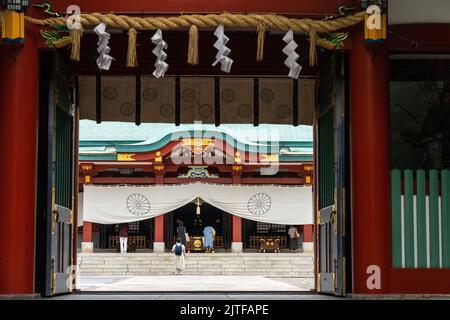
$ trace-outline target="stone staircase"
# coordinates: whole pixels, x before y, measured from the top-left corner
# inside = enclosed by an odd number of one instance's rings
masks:
[[[190,275],[256,275],[273,277],[314,278],[313,267],[313,253],[215,253],[211,254],[197,253],[186,254],[186,268],[183,274]],[[78,253],[78,271],[80,276],[139,276],[162,275],[170,275],[174,274],[172,253],[129,253],[125,255],[114,253]]]

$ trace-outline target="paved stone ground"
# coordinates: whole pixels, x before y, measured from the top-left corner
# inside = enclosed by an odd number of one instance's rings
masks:
[[[314,283],[308,278],[272,278],[260,276],[220,276],[188,275],[178,276],[173,275],[169,276],[106,276],[102,277],[96,276],[80,276],[77,283],[77,288],[84,292],[267,292],[310,292],[313,288]]]
[[[308,277],[302,277],[304,278],[296,277],[272,277],[271,275],[270,279],[288,284],[297,287],[301,290],[309,291],[313,291],[315,286],[315,283],[314,278]]]
[[[304,294],[292,293],[288,294],[258,293],[226,293],[204,294],[199,293],[193,294],[144,294],[125,294],[121,293],[113,294],[95,294],[91,293],[64,295],[51,298],[53,300],[183,300],[181,301],[197,300],[201,301],[206,300],[281,300],[285,301],[290,300],[329,300],[340,299],[331,296],[312,294]]]

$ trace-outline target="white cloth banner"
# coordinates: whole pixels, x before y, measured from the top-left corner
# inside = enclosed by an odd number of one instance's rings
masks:
[[[144,220],[168,213],[189,203],[198,197],[204,201],[226,212],[247,219],[267,223],[300,225],[313,223],[313,199],[311,186],[271,186],[221,185],[205,183],[193,183],[189,184],[142,186],[104,186],[84,185],[83,220],[91,222],[105,224],[110,224],[130,222]]]
[[[83,220],[84,222],[83,215],[83,211],[84,207],[83,204],[84,198],[84,194],[85,193],[81,192],[79,193],[78,194],[78,203],[77,220],[77,227],[83,226]]]

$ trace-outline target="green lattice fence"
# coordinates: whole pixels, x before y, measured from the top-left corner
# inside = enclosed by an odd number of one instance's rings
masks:
[[[392,255],[394,268],[450,268],[450,170],[444,170],[440,171],[434,170],[427,171],[423,170],[407,170],[401,171],[396,169],[391,171],[392,213]]]

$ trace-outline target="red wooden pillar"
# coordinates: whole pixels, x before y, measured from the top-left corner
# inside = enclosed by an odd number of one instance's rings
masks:
[[[164,235],[164,215],[161,215],[154,218],[154,239],[153,248],[154,252],[164,252],[165,250]],[[155,173],[155,184],[160,185],[164,184],[164,171],[162,170],[156,170]]]
[[[313,242],[313,224],[303,225],[303,248],[304,252],[313,252],[314,243]]]
[[[304,238],[304,242],[313,242],[313,226],[312,224],[310,225],[304,225],[303,228]]]
[[[242,252],[243,250],[242,228],[242,221],[241,217],[236,216],[232,214],[232,242],[231,246],[232,252]],[[241,183],[241,172],[235,173],[233,171],[232,177],[232,181],[234,185],[237,185]]]
[[[92,232],[93,232],[92,227],[92,223],[87,221],[84,221],[83,224],[83,242],[91,242],[93,241]]]
[[[83,221],[83,237],[81,245],[81,252],[84,253],[93,253],[94,246],[93,243],[93,222]]]
[[[352,226],[353,264],[353,292],[358,293],[386,293],[389,289],[389,281],[388,276],[391,262],[390,177],[390,129],[388,52],[386,43],[370,47],[365,46],[363,42],[363,26],[359,25],[352,34],[353,40],[350,58],[350,93],[351,169]]]
[[[232,242],[242,242],[242,221],[241,217],[235,216],[233,214],[232,219]]]
[[[165,216],[161,215],[155,218],[155,242],[164,242],[164,217]]]
[[[39,81],[39,53],[37,47],[37,35],[32,28],[27,28],[25,45],[0,45],[0,132],[1,146],[3,153],[0,159],[0,180],[4,186],[0,195],[1,212],[0,217],[0,294],[34,294],[35,244],[35,231],[37,164],[37,145]]]

